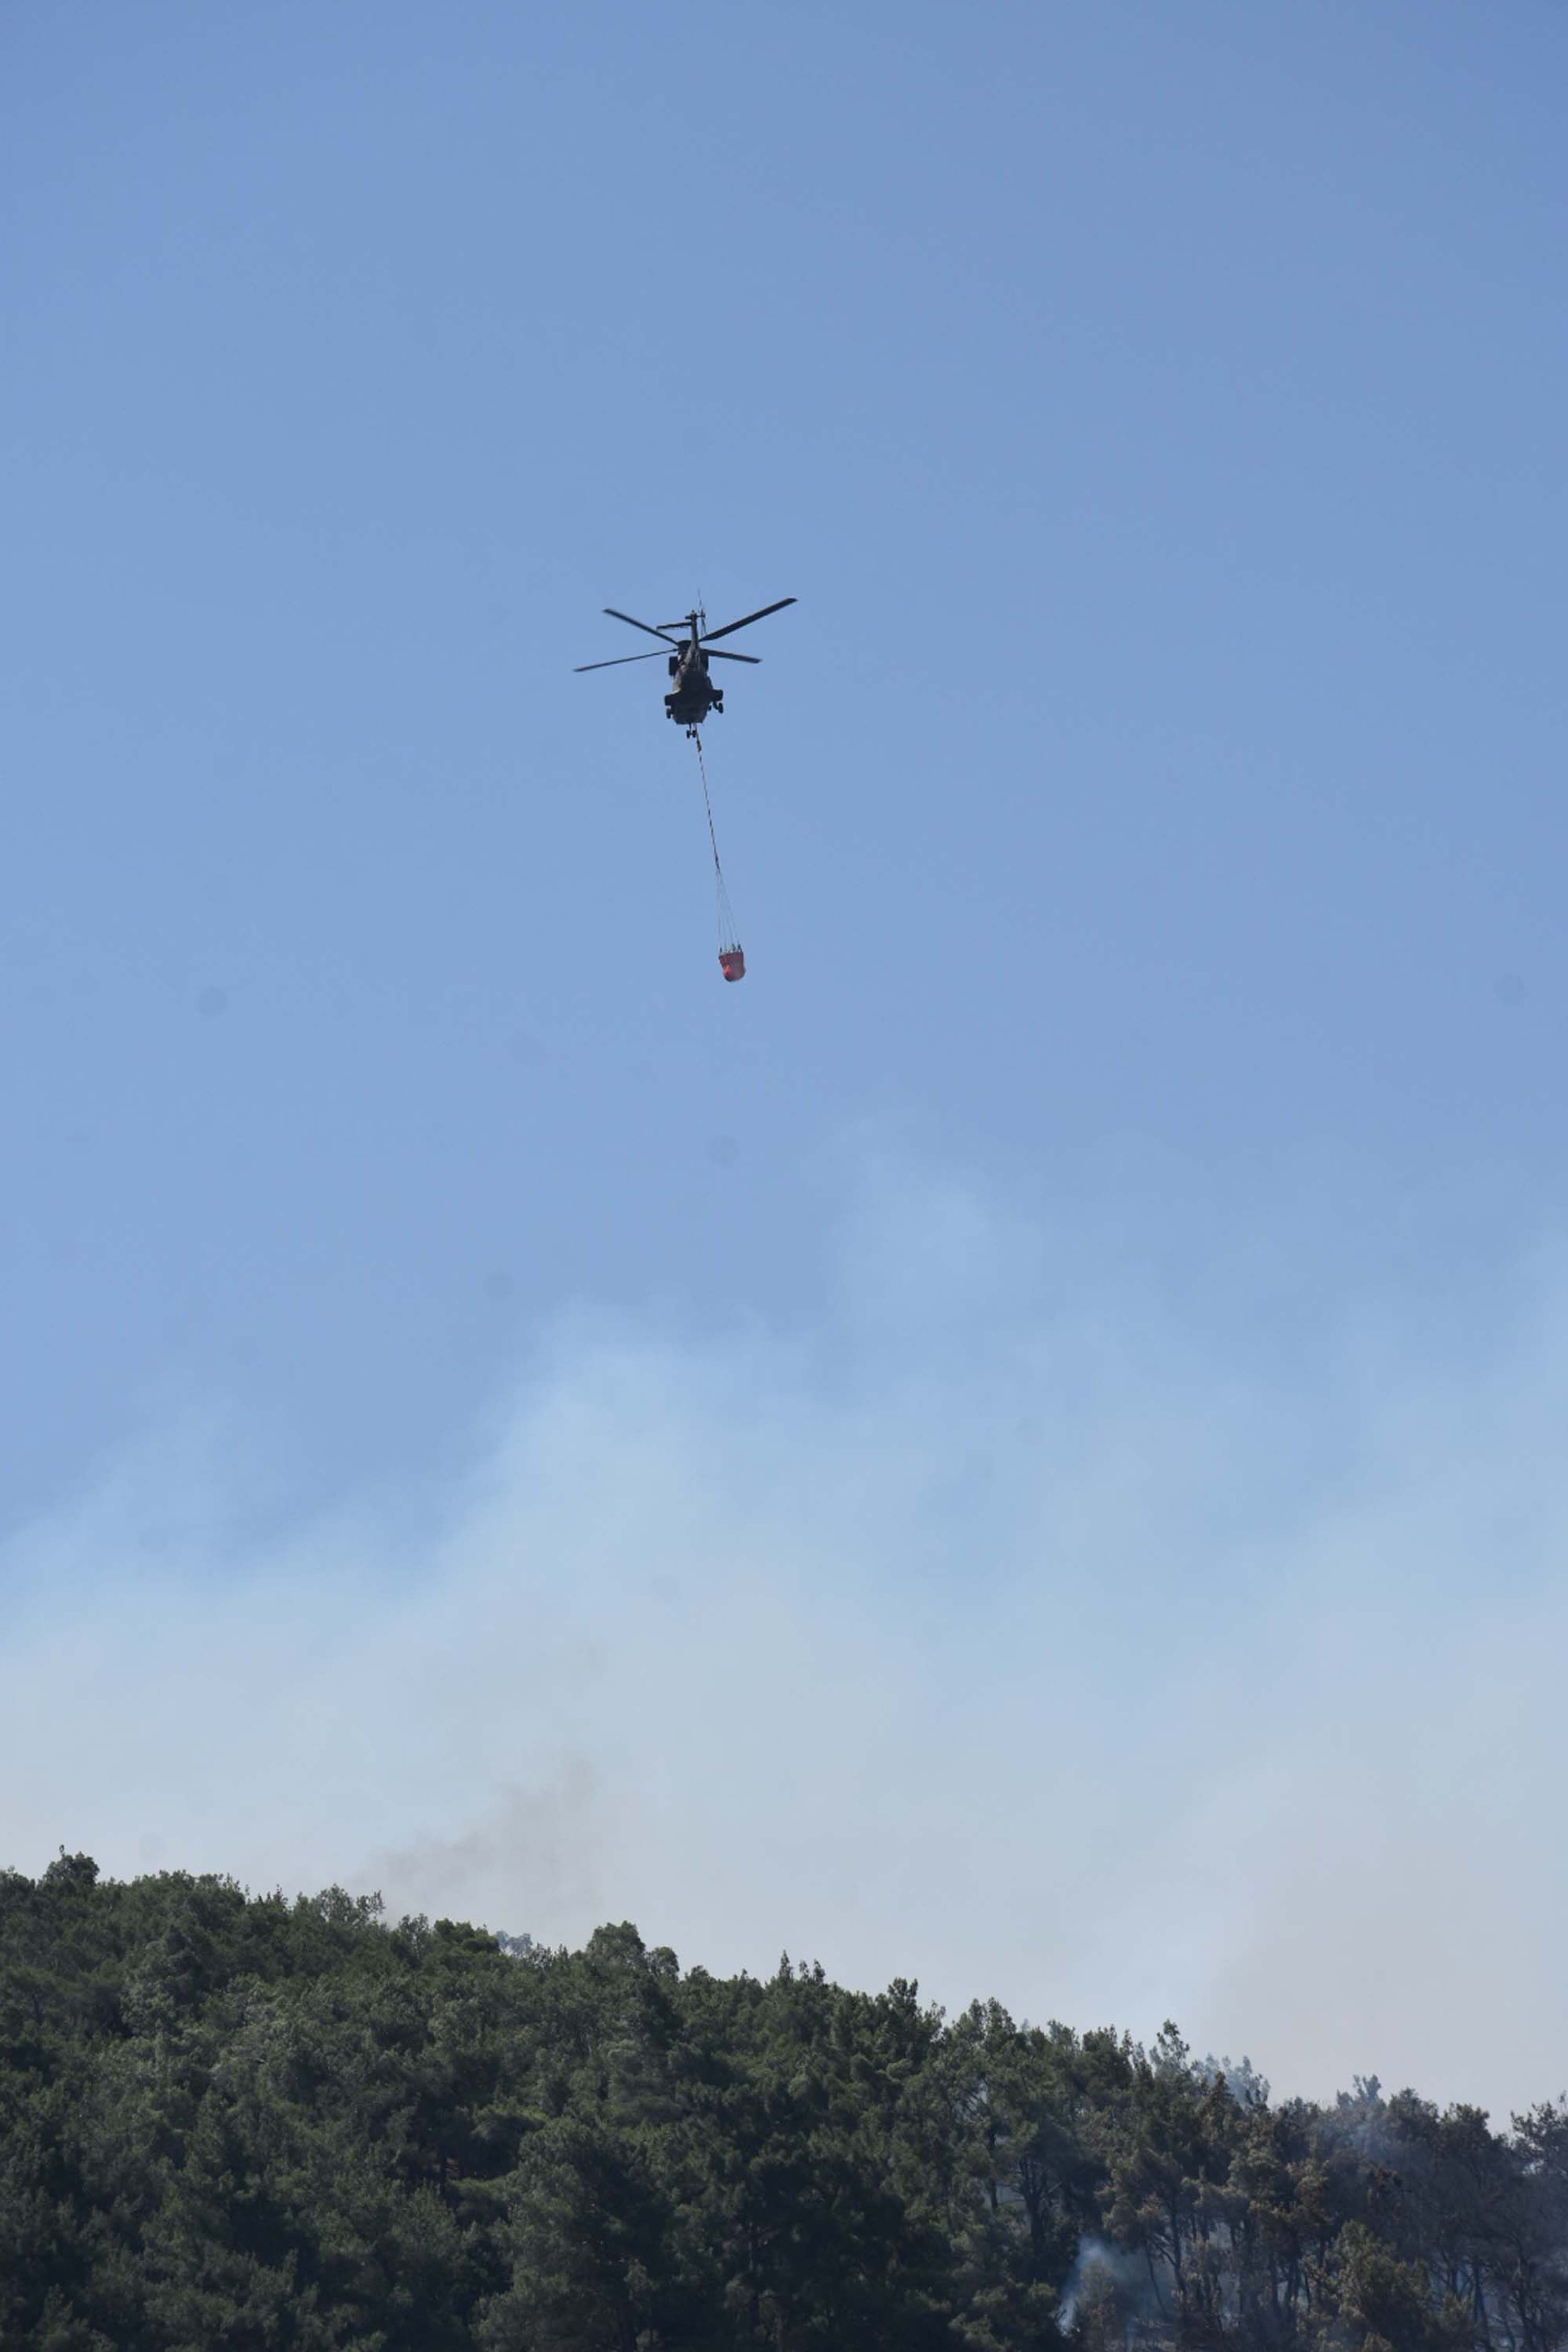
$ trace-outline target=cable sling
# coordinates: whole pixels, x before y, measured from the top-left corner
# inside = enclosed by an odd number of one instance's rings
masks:
[[[689,730],[697,751],[708,827],[715,873],[718,950],[721,972],[726,982],[734,982],[745,977],[745,957],[737,935],[734,918],[721,869],[700,735],[695,728]]]

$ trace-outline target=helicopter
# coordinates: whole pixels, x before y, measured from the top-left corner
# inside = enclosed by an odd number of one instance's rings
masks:
[[[603,608],[606,614],[658,638],[671,649],[667,657],[672,689],[664,696],[667,717],[681,725],[693,736],[710,712],[723,713],[723,691],[711,683],[709,674],[710,658],[730,659],[757,667],[759,657],[714,650],[715,642],[797,601],[790,596],[716,630],[709,631],[700,604],[678,622],[654,626],[612,608]],[[651,653],[577,666],[575,674],[653,657]]]

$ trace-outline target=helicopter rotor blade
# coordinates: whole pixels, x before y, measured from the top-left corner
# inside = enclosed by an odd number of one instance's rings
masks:
[[[678,640],[672,638],[664,630],[643,623],[613,608],[603,608],[607,616],[616,618],[648,634],[653,635],[668,645],[677,644]]]
[[[761,658],[716,649],[712,649],[710,658],[728,659],[754,666],[760,666]],[[704,647],[705,652],[710,649]]]
[[[705,645],[733,633],[769,614],[794,604],[797,599],[790,597],[774,603],[720,629],[703,633],[700,642]]]
[[[618,657],[586,665],[574,666],[575,675],[606,667],[622,666],[627,663],[659,657],[657,654],[651,652],[637,656]]]

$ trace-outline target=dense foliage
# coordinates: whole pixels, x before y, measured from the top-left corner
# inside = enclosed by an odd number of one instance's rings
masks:
[[[174,1874],[102,1884],[90,1859],[63,1854],[38,1881],[0,1874],[0,2345],[58,2352],[248,2352],[272,2347],[392,2352],[707,2352],[757,2345],[946,2352],[1206,2343],[1420,2352],[1544,2352],[1568,2338],[1568,2107],[1545,2105],[1496,2135],[1482,2114],[1360,2084],[1331,2108],[1271,2101],[1251,2072],[1195,2063],[1172,2026],[1146,2051],[1113,2032],[1019,2026],[992,2002],[947,2023],[903,1981],[872,1998],[784,1963],[771,1982],[719,1979],[645,1946],[631,1926],[600,1928],[582,1953],[542,1950],[444,1921],[382,1926],[374,1900],[251,1898],[231,1881]]]

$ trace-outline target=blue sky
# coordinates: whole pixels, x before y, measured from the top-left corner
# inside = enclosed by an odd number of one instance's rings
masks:
[[[1562,1560],[1563,863],[1566,26],[1549,7],[1158,5],[549,10],[279,5],[247,18],[162,1],[109,16],[11,11],[0,31],[0,506],[13,558],[0,584],[0,1059],[8,1143],[0,1170],[0,1517],[16,1685],[104,1727],[68,1790],[4,1776],[3,1857],[37,1868],[61,1838],[124,1870],[161,1859],[290,1880],[381,1871],[393,1892],[563,1936],[628,1909],[693,1959],[767,1966],[780,1937],[839,1966],[1152,2029],[1169,2008],[1310,2089],[1392,2063],[1438,1934],[1387,1855],[1426,1886],[1457,1795],[1426,1757],[1431,1722],[1476,1716],[1463,1800],[1519,1826],[1521,1876],[1565,1761],[1505,1697],[1509,1643],[1552,1655]],[[790,593],[708,732],[717,817],[750,976],[721,984],[695,762],[660,712],[658,664],[578,678],[572,666],[637,648],[603,604],[662,620],[700,593],[715,621]],[[735,1779],[783,1842],[757,1879],[708,1897],[727,1843],[708,1734],[772,1665],[779,1730],[835,1696],[826,1782]],[[889,1758],[952,1755],[956,1855],[1005,1779],[1031,1789],[961,1936],[935,1872],[863,1876],[864,1855],[931,1832],[938,1797]],[[1395,1959],[1346,1969],[1328,2023],[1290,2006],[1280,1956],[1364,1884],[1363,1939]],[[1562,2087],[1453,2034],[1448,1979],[1405,2056],[1424,2086],[1521,2098]],[[635,1657],[662,1660],[675,1707],[661,1832],[615,1762]],[[293,1809],[160,1724],[196,1688],[221,1695],[240,1759],[291,1742],[310,1793]],[[1477,2007],[1551,2003],[1552,1886]],[[1128,1924],[1158,1852],[1227,1853],[1257,1910],[1189,1870],[1151,1928]],[[375,1691],[413,1679],[451,1758],[415,1780]],[[499,1642],[516,1689],[486,1688],[495,1755],[463,1747]],[[362,1710],[319,1748],[327,1666]],[[280,1630],[275,1676],[252,1688],[253,1612]],[[1277,1752],[1292,1704],[1323,1751]],[[841,1728],[880,1704],[887,1745]],[[1184,1811],[1153,1839],[1151,1787]]]

